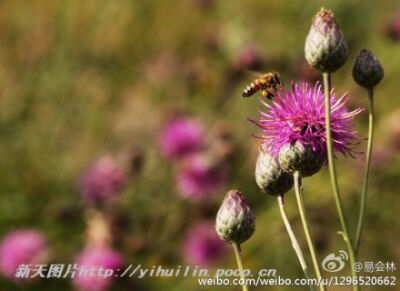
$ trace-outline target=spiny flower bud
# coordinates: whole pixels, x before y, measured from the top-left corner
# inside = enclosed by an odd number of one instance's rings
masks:
[[[254,232],[255,226],[255,221],[254,216],[241,192],[237,190],[230,190],[227,194],[216,216],[216,231],[221,240],[231,243],[241,244],[250,238]]]
[[[321,168],[324,162],[323,156],[319,153],[314,152],[309,146],[303,145],[301,142],[297,141],[293,144],[287,144],[282,147],[279,153],[279,161],[282,168],[287,172],[292,173],[295,171],[299,171],[302,177],[310,176],[318,172]]]
[[[264,193],[271,195],[282,195],[288,191],[293,185],[293,180],[290,174],[284,171],[279,164],[278,160],[270,155],[264,148],[260,148],[258,158],[256,163],[255,176],[257,184]]]
[[[305,58],[311,66],[323,72],[334,72],[342,66],[346,60],[348,52],[347,46],[339,26],[334,18],[332,11],[323,8],[314,16],[309,33],[306,39],[305,48]]]
[[[382,79],[384,75],[384,71],[382,66],[379,60],[375,57],[371,51],[364,49],[362,49],[356,59],[353,68],[353,77],[356,82],[361,86],[367,89],[371,89],[375,87]]]

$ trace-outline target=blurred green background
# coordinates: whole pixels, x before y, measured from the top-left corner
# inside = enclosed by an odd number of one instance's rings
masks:
[[[246,69],[281,72],[286,84],[302,78],[304,41],[314,14],[323,6],[333,10],[349,45],[349,61],[332,77],[338,96],[349,91],[351,107],[367,107],[366,93],[351,79],[352,60],[361,48],[370,48],[383,63],[386,77],[376,91],[377,128],[375,145],[380,151],[373,168],[364,239],[360,255],[362,261],[400,261],[399,179],[400,175],[399,150],[392,146],[393,139],[400,138],[394,127],[400,120],[399,106],[400,43],[388,38],[385,29],[399,7],[398,1],[349,0],[345,1],[274,1],[270,0],[242,1],[185,0],[175,1],[136,0],[37,1],[0,1],[0,236],[16,228],[36,228],[44,233],[51,247],[53,261],[69,263],[85,244],[85,209],[76,184],[81,174],[96,158],[105,153],[120,154],[133,145],[143,153],[144,158],[142,170],[131,177],[118,200],[109,211],[114,225],[114,247],[124,254],[125,263],[172,266],[185,265],[182,255],[182,240],[191,223],[205,219],[213,219],[226,191],[235,187],[243,192],[256,216],[256,233],[243,247],[244,265],[250,269],[273,268],[283,277],[301,277],[302,273],[280,218],[276,200],[261,194],[254,181],[253,172],[259,141],[250,135],[260,133],[246,118],[257,118],[260,105],[257,98],[243,99],[240,94],[250,80],[245,74]],[[234,149],[229,180],[219,193],[202,203],[182,199],[177,195],[173,177],[173,165],[162,156],[158,147],[158,135],[168,115],[175,111],[183,112],[205,124],[210,133],[221,125],[232,135]],[[328,254],[346,248],[338,233],[339,225],[327,171],[324,167],[320,173],[304,181],[305,199],[320,259]],[[352,233],[355,229],[362,178],[363,154],[356,159],[340,157],[337,161],[340,184]],[[171,278],[141,280],[132,278],[116,280],[114,290],[219,290],[223,287],[199,287],[195,279]],[[3,278],[0,282],[0,290],[71,290],[71,283],[65,279],[51,279],[35,281],[29,284],[15,284]],[[305,250],[306,245],[302,232],[294,196],[291,191],[286,197],[288,212]],[[247,67],[240,62],[240,49],[248,45],[257,52],[258,62]],[[366,136],[367,116],[365,112],[356,120],[360,136]],[[232,253],[226,259],[215,264],[216,268],[236,268]],[[282,287],[253,287],[252,290],[287,290]],[[364,290],[399,290],[395,288],[371,287]],[[364,140],[359,147],[362,151],[365,146]],[[241,290],[234,286],[228,290]]]

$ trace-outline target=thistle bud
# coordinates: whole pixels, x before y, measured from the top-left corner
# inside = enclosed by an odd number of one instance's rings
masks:
[[[318,172],[321,168],[324,162],[324,159],[322,155],[313,151],[309,146],[303,145],[301,142],[297,141],[293,144],[288,144],[282,147],[279,153],[279,161],[282,168],[287,172],[292,173],[296,171],[299,171],[302,177],[310,176]]]
[[[256,164],[255,175],[256,183],[264,193],[271,195],[282,195],[288,191],[293,185],[293,180],[290,174],[284,171],[279,164],[278,160],[270,155],[265,149],[261,148],[260,149],[258,157]]]
[[[311,66],[323,72],[334,72],[342,66],[346,60],[348,52],[347,46],[339,26],[334,17],[332,11],[323,8],[314,16],[309,33],[306,39],[305,48],[305,58]]]
[[[255,226],[255,221],[254,216],[241,192],[237,190],[230,190],[227,194],[216,216],[216,231],[221,240],[231,243],[241,244],[250,238],[254,232]]]
[[[367,89],[371,89],[375,87],[382,79],[384,75],[384,71],[382,66],[379,60],[373,55],[371,51],[364,49],[362,49],[356,59],[353,68],[353,77],[356,82],[361,86]]]

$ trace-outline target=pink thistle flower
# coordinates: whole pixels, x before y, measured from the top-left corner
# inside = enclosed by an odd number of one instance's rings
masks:
[[[176,175],[178,190],[180,195],[185,198],[190,198],[199,199],[207,197],[215,193],[227,180],[227,173],[226,169],[222,163],[211,161],[211,159],[203,154],[194,154],[184,159],[180,168]]]
[[[220,260],[226,255],[227,247],[226,243],[220,240],[218,236],[212,223],[205,222],[201,222],[196,224],[191,228],[187,234],[186,239],[184,243],[184,255],[185,259],[189,264],[203,266],[208,266]]]
[[[46,242],[42,234],[35,230],[28,229],[24,230],[11,231],[3,240],[0,246],[0,272],[5,276],[9,278],[14,278],[17,269],[19,265],[23,264],[27,265],[30,264],[34,265],[44,263],[48,253]]]
[[[78,255],[77,260],[76,260],[78,269],[73,280],[73,283],[77,290],[84,291],[101,291],[108,290],[112,283],[114,276],[107,277],[97,276],[98,268],[108,269],[112,269],[114,272],[123,265],[123,260],[121,255],[117,252],[109,248],[105,247],[96,247],[92,248],[88,248]],[[96,276],[90,276],[89,271],[92,267],[95,271]]]
[[[202,126],[198,123],[188,118],[184,117],[176,117],[166,125],[163,130],[160,137],[160,144],[161,150],[166,157],[171,159],[180,158],[186,155],[190,154],[199,150],[203,147],[204,141],[204,130]]]
[[[321,85],[317,83],[312,87],[305,83],[296,84],[292,82],[291,91],[282,92],[278,92],[276,99],[270,104],[261,101],[268,109],[267,113],[260,111],[260,120],[256,121],[250,120],[262,129],[263,135],[261,138],[271,155],[278,157],[280,150],[284,145],[293,144],[297,141],[309,147],[316,153],[321,153],[324,158],[326,157],[326,143],[325,120],[324,96],[321,90]],[[353,149],[357,131],[353,130],[354,117],[363,111],[359,108],[353,111],[349,112],[345,105],[348,98],[347,94],[343,95],[340,99],[336,100],[336,97],[332,89],[331,96],[331,121],[333,144],[333,148],[334,152],[339,152],[346,156],[349,155],[353,157],[354,150]]]
[[[80,181],[80,187],[81,193],[83,197],[88,203],[93,204],[101,204],[111,199],[117,195],[120,191],[125,181],[124,173],[110,156],[104,156],[94,163],[86,173],[85,173]]]

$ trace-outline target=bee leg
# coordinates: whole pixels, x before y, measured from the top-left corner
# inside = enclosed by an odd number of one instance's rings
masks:
[[[269,93],[269,92],[265,90],[261,90],[261,93],[263,97],[268,98],[270,97],[268,97]]]
[[[272,93],[268,91],[265,92],[267,92],[267,96],[266,97],[271,100],[276,96]]]

